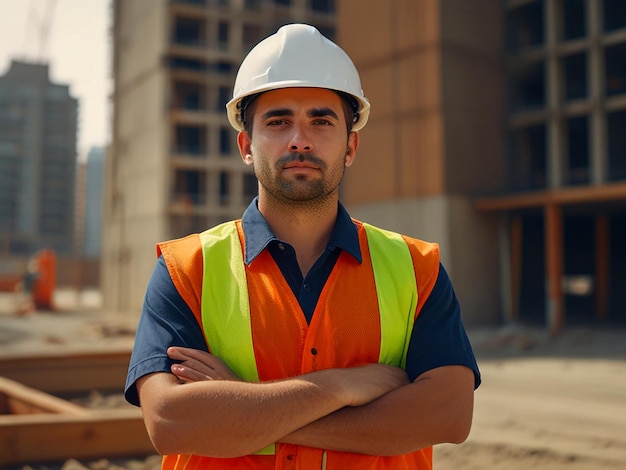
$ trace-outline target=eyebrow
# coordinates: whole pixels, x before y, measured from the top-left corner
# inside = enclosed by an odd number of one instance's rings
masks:
[[[314,117],[312,118],[329,116],[338,120],[339,118],[336,112],[330,108],[326,107],[320,108],[313,108],[307,112],[308,117]],[[262,115],[263,120],[274,117],[287,116],[293,116],[294,112],[288,108],[279,108],[270,110]]]

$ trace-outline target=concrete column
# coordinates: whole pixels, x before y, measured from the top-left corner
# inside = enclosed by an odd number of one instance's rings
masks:
[[[561,77],[562,73],[559,58],[556,51],[560,20],[559,22],[557,0],[548,0],[545,5],[546,45],[547,56],[546,60],[547,82],[547,105],[549,118],[547,122],[547,186],[551,189],[556,189],[562,187],[563,173],[563,139],[561,110]]]
[[[587,68],[591,106],[590,125],[590,161],[591,183],[597,185],[606,182],[607,174],[606,127],[606,121],[604,105],[604,51],[601,41],[601,21],[602,17],[601,2],[594,0],[587,0],[588,21],[589,51]]]

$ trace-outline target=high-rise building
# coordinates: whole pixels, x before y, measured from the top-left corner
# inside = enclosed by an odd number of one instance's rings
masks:
[[[182,236],[240,216],[257,191],[257,182],[250,169],[241,162],[236,143],[236,134],[229,125],[225,112],[225,105],[232,95],[232,87],[239,64],[253,45],[286,23],[305,22],[315,25],[326,35],[334,38],[334,0],[160,0],[140,1],[114,0],[113,5],[113,76],[114,80],[112,142],[106,168],[102,285],[105,306],[119,310],[140,310],[145,287],[155,261],[155,242]]]
[[[74,211],[74,191],[77,131],[77,100],[71,96],[68,85],[50,83],[48,65],[12,61],[5,75],[0,77],[0,237],[11,255],[27,256],[40,249],[47,248],[54,250],[61,255],[70,253],[73,247]]]

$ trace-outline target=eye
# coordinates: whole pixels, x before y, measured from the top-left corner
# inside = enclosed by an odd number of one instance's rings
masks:
[[[335,124],[330,120],[320,118],[313,121],[313,124],[316,125],[326,125],[331,126]]]
[[[288,121],[285,119],[274,119],[266,122],[266,125],[269,126],[277,126],[284,125],[288,124]]]

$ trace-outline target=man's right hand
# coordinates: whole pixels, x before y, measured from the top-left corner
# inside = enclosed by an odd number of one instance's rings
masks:
[[[360,406],[366,404],[399,387],[409,383],[408,377],[406,373],[403,369],[383,364],[376,363],[363,366],[341,369],[331,369],[327,371],[336,374],[337,385],[341,388],[346,406]]]

